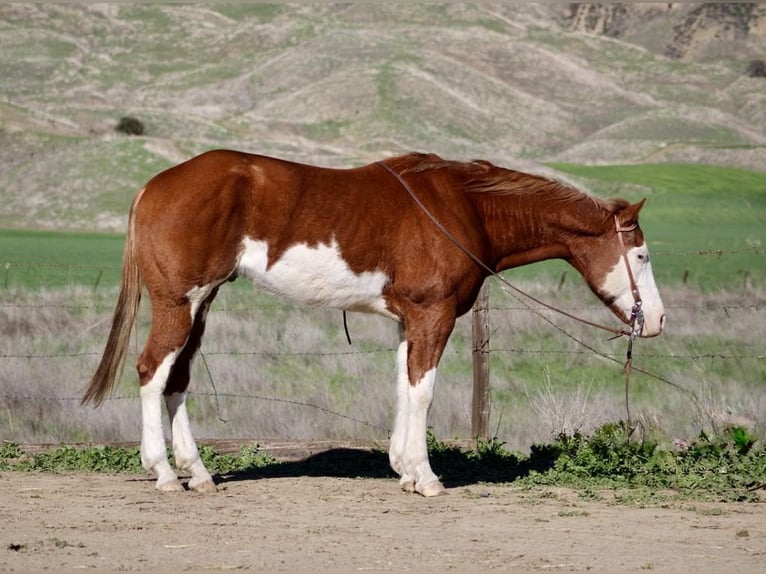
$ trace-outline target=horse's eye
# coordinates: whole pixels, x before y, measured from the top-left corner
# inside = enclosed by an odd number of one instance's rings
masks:
[[[644,261],[648,260],[648,255],[646,254],[641,253],[637,255],[637,259],[640,261]]]

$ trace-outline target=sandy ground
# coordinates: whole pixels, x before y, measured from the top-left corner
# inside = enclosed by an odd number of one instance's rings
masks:
[[[59,474],[0,473],[1,570],[67,570],[93,568],[104,570],[220,570],[239,569],[300,571],[476,571],[498,569],[513,571],[586,571],[621,572],[651,570],[662,572],[766,572],[766,508],[761,504],[731,504],[675,503],[667,507],[643,508],[580,500],[574,491],[545,489],[523,490],[516,486],[477,484],[451,488],[447,496],[429,499],[401,492],[395,480],[388,478],[343,478],[319,476],[223,479],[217,494],[203,495],[191,492],[164,494],[155,491],[151,479],[129,475]]]

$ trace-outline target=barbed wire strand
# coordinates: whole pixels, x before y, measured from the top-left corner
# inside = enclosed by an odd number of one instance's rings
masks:
[[[291,352],[269,351],[217,351],[207,352],[206,356],[247,356],[276,357],[280,356],[289,357],[346,356],[396,353],[396,348],[384,348],[362,351],[324,352]],[[766,360],[766,354],[728,354],[716,352],[714,353],[681,354],[641,353],[642,358],[682,360],[700,360],[704,359],[727,360]],[[86,352],[56,353],[32,354],[28,353],[17,354],[7,353],[0,353],[0,359],[13,359],[36,360],[77,358],[86,357],[96,357],[101,355],[101,351],[88,351]],[[492,347],[492,351],[499,353],[531,354],[536,355],[586,355],[593,354],[589,351],[537,349],[501,348]],[[617,355],[608,355],[616,359]],[[130,355],[136,356],[137,352]]]
[[[253,394],[247,394],[228,392],[193,392],[189,391],[188,396],[193,397],[212,397],[217,404],[219,397],[238,399],[244,399],[279,403],[313,409],[334,417],[343,419],[390,434],[391,429],[320,405],[289,399]],[[24,395],[0,395],[0,400],[19,401],[64,402],[81,402],[81,397],[44,396]],[[140,400],[140,396],[118,395],[105,398],[106,401]]]
[[[654,379],[669,385],[677,390],[690,396],[695,405],[699,406],[699,398],[694,392],[675,382],[641,368],[633,366],[630,358],[623,364],[621,360],[600,351],[571,334],[548,317],[541,310],[534,313],[541,319],[568,338],[589,351],[593,354],[615,363],[622,365],[624,369],[629,369],[641,373]],[[628,421],[631,420],[630,410],[629,377],[625,378],[625,407]],[[500,287],[503,292],[525,305],[527,305],[526,301],[521,299],[519,295],[510,291],[508,287],[500,282]]]
[[[494,352],[504,352],[546,354],[591,354],[622,365],[621,358],[602,352],[571,334],[543,314],[544,308],[531,305],[501,285],[503,292],[520,302],[523,306],[492,306],[491,311],[525,311],[532,312],[555,329],[588,351],[559,351],[512,349],[493,349]],[[189,393],[194,396],[211,396],[215,400],[218,419],[222,422],[229,422],[222,417],[219,397],[240,398],[278,402],[314,409],[386,432],[390,430],[357,418],[321,406],[288,399],[232,393],[219,393],[205,355],[199,352],[213,390],[212,393]],[[226,351],[208,352],[207,355],[239,356],[333,356],[364,355],[374,353],[392,353],[395,349],[374,349],[364,351],[322,352]],[[7,273],[12,267],[39,268],[54,268],[76,270],[120,270],[120,265],[91,265],[66,263],[5,261],[3,265]],[[719,257],[738,254],[750,254],[763,255],[766,251],[758,246],[746,249],[727,250],[719,249],[676,251],[656,251],[654,256],[714,256]],[[643,356],[650,358],[697,360],[702,359],[752,359],[763,360],[766,355],[728,355],[720,353],[689,355],[648,354]],[[0,308],[47,309],[112,310],[110,305],[74,305],[1,303]],[[760,311],[764,305],[760,302],[751,304],[721,305],[706,304],[671,307],[682,310],[709,310],[718,311],[741,310]],[[98,351],[54,354],[0,354],[1,359],[26,359],[75,358],[100,355]],[[232,312],[272,310],[287,311],[301,309],[290,305],[257,305],[252,306],[210,310],[220,312]],[[633,365],[633,370],[666,384],[692,397],[696,404],[699,400],[695,393],[668,379]],[[81,397],[45,397],[0,395],[0,399],[21,400],[79,401]],[[139,397],[112,397],[108,400],[135,399]],[[600,307],[573,307],[578,310],[592,310]]]

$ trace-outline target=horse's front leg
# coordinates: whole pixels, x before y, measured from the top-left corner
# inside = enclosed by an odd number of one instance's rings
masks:
[[[397,357],[398,366],[397,389],[397,411],[394,428],[391,439],[389,457],[392,468],[400,475],[400,483],[403,489],[410,492],[417,492],[425,496],[435,496],[447,492],[430,466],[427,449],[427,419],[434,392],[436,369],[447,340],[454,326],[455,316],[451,306],[445,305],[411,313],[405,320],[405,326]]]
[[[400,477],[400,484],[405,491],[414,492],[415,488],[415,477],[406,473],[404,460],[409,418],[409,380],[407,368],[407,343],[402,330],[400,334],[401,340],[397,353],[397,378],[396,389],[397,395],[396,416],[389,446],[389,461],[392,468]]]

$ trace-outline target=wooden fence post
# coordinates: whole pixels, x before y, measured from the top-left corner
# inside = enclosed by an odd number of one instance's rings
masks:
[[[489,390],[490,357],[489,336],[489,281],[485,281],[474,304],[472,313],[473,351],[473,390],[472,413],[472,438],[488,440],[488,429],[490,409]]]

